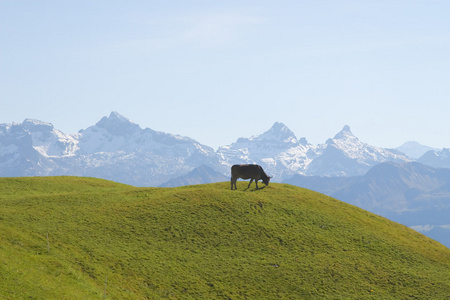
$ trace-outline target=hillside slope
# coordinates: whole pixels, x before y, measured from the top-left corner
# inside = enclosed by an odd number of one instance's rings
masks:
[[[329,177],[296,175],[283,182],[320,192],[335,198],[408,226],[420,231],[450,248],[450,228],[449,224],[450,204],[450,169],[435,168],[415,162],[397,164],[392,162],[387,162],[375,166],[363,176],[347,177]]]
[[[230,191],[228,182],[175,188],[137,188],[97,179],[70,177],[46,177],[42,178],[0,178],[0,298],[12,299],[21,298],[97,299],[102,297],[106,286],[106,299],[168,298],[177,299],[288,299],[317,298],[381,298],[404,299],[416,297],[438,299],[450,294],[450,250],[438,243],[404,226],[318,193],[284,184],[273,184],[261,190],[245,189],[247,182],[238,182],[238,191]]]

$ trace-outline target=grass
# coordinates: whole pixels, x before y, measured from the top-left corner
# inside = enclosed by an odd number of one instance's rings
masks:
[[[247,182],[238,182],[238,190],[230,191],[229,182],[176,188],[138,188],[98,179],[71,177],[37,177],[33,178],[0,178],[0,298],[7,299],[114,299],[377,299],[445,299],[450,293],[450,249],[404,226],[313,191],[282,184],[273,184],[261,190],[246,189]]]

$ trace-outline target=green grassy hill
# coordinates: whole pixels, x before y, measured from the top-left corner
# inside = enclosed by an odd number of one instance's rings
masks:
[[[247,182],[238,182],[238,191],[231,191],[229,183],[223,183],[173,188],[138,188],[97,179],[69,177],[0,178],[0,299],[102,299],[106,288],[106,299],[309,299],[322,298],[445,299],[450,293],[450,249],[406,227],[318,193],[288,185],[273,184],[261,190],[245,189]]]

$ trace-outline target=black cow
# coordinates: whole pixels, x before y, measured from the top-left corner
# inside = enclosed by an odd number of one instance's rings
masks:
[[[244,179],[251,179],[248,188],[250,187],[251,183],[255,180],[257,190],[258,186],[257,184],[258,180],[262,180],[265,185],[269,185],[270,177],[268,177],[261,166],[252,164],[247,164],[245,165],[233,165],[231,168],[231,190],[235,189],[237,189],[236,184],[237,179],[241,178]]]

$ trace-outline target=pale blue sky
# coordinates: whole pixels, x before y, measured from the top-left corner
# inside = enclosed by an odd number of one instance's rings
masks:
[[[411,139],[433,147],[450,147],[450,1],[419,0],[287,1],[168,1],[134,0],[130,1],[42,0],[0,0],[0,123],[22,122],[27,117],[50,122],[65,133],[74,133],[93,124],[112,111],[117,111],[143,127],[191,137],[214,148],[234,142],[238,138],[259,134],[270,128],[275,121],[283,122],[299,137],[306,137],[312,144],[323,143],[348,124],[361,141],[384,147],[395,147]]]

